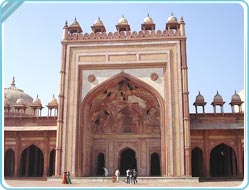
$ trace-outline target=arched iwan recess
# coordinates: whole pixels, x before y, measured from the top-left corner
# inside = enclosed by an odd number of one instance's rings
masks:
[[[105,164],[109,166],[110,172],[114,172],[115,168],[119,167],[119,160],[111,155],[118,151],[117,146],[113,147],[113,144],[118,143],[122,146],[130,142],[130,143],[134,142],[134,137],[131,136],[139,133],[139,138],[135,138],[138,144],[142,142],[146,137],[148,143],[153,141],[154,145],[153,148],[160,150],[161,142],[161,128],[164,122],[161,116],[164,114],[164,104],[161,96],[153,87],[142,81],[132,76],[125,73],[120,73],[97,86],[86,95],[79,111],[79,128],[77,134],[77,147],[76,168],[79,168],[79,176],[87,176],[98,173],[95,164],[96,164],[97,152],[105,151]],[[147,159],[149,160],[150,155],[138,154],[143,157],[137,159],[144,161]],[[137,146],[135,148],[137,152],[146,151],[143,149],[147,146],[142,146],[140,151]],[[122,141],[118,136],[126,135],[126,141]],[[143,170],[144,175],[150,175],[149,170]],[[92,160],[88,155],[92,156]],[[153,134],[153,139],[150,135]],[[139,170],[138,166],[135,168]]]

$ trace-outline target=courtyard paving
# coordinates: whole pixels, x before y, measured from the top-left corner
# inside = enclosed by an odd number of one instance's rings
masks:
[[[124,180],[117,182],[113,183],[111,180],[106,182],[83,182],[79,180],[72,180],[72,184],[62,184],[60,180],[54,181],[41,180],[33,179],[34,180],[26,179],[7,179],[2,183],[6,183],[6,189],[17,189],[14,187],[25,187],[21,189],[25,189],[26,186],[29,190],[31,186],[33,190],[36,187],[43,188],[41,187],[52,189],[67,189],[74,188],[91,189],[95,189],[99,187],[103,188],[108,189],[108,186],[111,189],[136,188],[143,189],[147,188],[151,189],[161,187],[159,188],[164,187],[168,189],[174,189],[178,187],[189,187],[186,189],[201,189],[201,187],[206,188],[225,187],[225,189],[229,189],[226,187],[231,187],[231,189],[244,189],[243,186],[245,186],[245,182],[241,181],[229,181],[195,182],[171,182],[167,183],[163,182],[150,182],[152,183],[144,182],[139,182],[139,179],[137,184],[127,184]]]

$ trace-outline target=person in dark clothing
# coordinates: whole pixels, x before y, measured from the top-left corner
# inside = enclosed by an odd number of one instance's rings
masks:
[[[68,184],[72,184],[70,176],[70,172],[68,170],[66,175],[67,183]]]
[[[133,169],[132,174],[132,176],[134,184],[139,182],[137,180],[138,173],[135,169]]]

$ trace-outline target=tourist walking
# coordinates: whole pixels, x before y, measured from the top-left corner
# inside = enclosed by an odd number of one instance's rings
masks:
[[[120,171],[118,170],[115,171],[116,181],[118,182],[119,181]]]
[[[67,184],[67,173],[68,172],[64,171],[62,177],[62,184]]]
[[[67,184],[72,184],[70,176],[70,172],[68,170],[66,176],[67,180]]]
[[[107,168],[103,167],[104,172],[104,176],[107,177],[108,176],[108,172]]]

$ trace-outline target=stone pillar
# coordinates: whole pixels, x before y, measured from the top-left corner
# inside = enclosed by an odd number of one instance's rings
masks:
[[[27,177],[28,176],[29,164],[29,158],[30,148],[27,148],[27,153],[26,162],[25,166],[26,164],[25,171],[25,172],[24,176]]]
[[[168,116],[168,112],[166,115],[164,111],[164,107],[165,105],[167,108],[167,102],[164,102],[166,103],[162,105],[163,107],[161,110],[162,114],[161,115],[161,160],[160,158],[161,164],[160,162],[161,168],[161,173],[162,177],[165,177],[169,175],[168,166],[168,159],[167,155],[172,154],[173,154],[171,150],[171,152],[169,152],[169,143],[167,143],[168,140],[168,142],[173,139],[171,138],[170,137],[170,132],[169,130],[170,126],[168,126],[168,130],[166,130],[166,121],[169,120]],[[166,82],[165,84],[167,84]],[[167,137],[169,138],[166,138]]]
[[[237,149],[237,153],[238,153],[237,157],[237,161],[238,167],[237,165],[238,171],[238,176],[243,176],[243,162],[242,164],[243,160],[242,149],[241,141],[240,137],[239,132],[240,131],[236,130],[236,139],[237,143],[236,141]]]
[[[60,83],[59,98],[58,111],[57,124],[56,149],[55,170],[55,176],[63,174],[62,173],[61,169],[62,163],[62,144],[63,126],[63,116],[64,92],[65,77],[66,59],[66,52],[67,46],[66,44],[62,44],[62,58],[60,76]]]
[[[16,141],[15,152],[15,162],[14,173],[14,177],[18,177],[19,173],[18,175],[18,169],[20,166],[21,155],[20,152],[20,140],[17,133],[15,132]]]
[[[108,152],[108,156],[106,156],[106,161],[108,168],[109,175],[113,175],[116,169],[115,167],[114,169],[114,162],[113,158],[114,152],[114,141],[110,140],[108,143],[109,150]]]
[[[180,41],[181,42],[180,47],[181,45],[181,58],[182,84],[182,89],[183,95],[182,93],[183,99],[183,117],[184,141],[184,156],[185,164],[184,162],[185,168],[184,167],[185,170],[184,175],[187,176],[191,176],[191,153],[190,130],[190,124],[189,105],[189,101],[188,82],[188,71],[186,55],[186,41],[185,39]]]
[[[48,175],[49,159],[49,139],[47,135],[47,132],[44,132],[44,137],[46,144],[45,142],[44,155],[44,164],[43,177],[49,176]]]
[[[36,174],[40,171],[36,170],[38,169],[38,164],[42,164],[40,163],[38,163],[38,150],[40,149],[36,148],[34,154],[34,163],[35,167],[33,169],[33,175],[38,175]],[[43,168],[45,165],[45,160],[44,158],[44,163]]]
[[[204,175],[205,177],[209,177],[210,176],[209,167],[209,158],[210,160],[209,153],[209,148],[208,135],[208,131],[205,131],[203,136],[204,140],[203,138],[204,142],[204,147],[203,145],[204,149],[204,167],[205,171]]]

